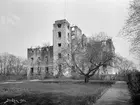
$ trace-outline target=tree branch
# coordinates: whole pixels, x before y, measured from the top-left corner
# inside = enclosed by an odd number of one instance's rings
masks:
[[[85,74],[78,66],[74,60],[74,64],[78,70],[79,70],[81,74],[85,76]]]

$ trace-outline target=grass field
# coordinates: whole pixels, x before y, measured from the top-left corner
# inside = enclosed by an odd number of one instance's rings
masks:
[[[4,102],[8,99],[13,99],[11,98],[18,100],[22,99],[26,100],[26,102],[18,105],[89,105],[96,101],[96,98],[100,95],[102,91],[110,87],[111,83],[106,84],[102,83],[90,83],[86,84],[82,83],[74,83],[70,82],[60,83],[53,83],[35,82],[24,82],[26,83],[8,84],[1,84],[0,87],[0,101],[1,105]],[[15,105],[17,104],[12,104]],[[6,105],[8,105],[7,103]]]

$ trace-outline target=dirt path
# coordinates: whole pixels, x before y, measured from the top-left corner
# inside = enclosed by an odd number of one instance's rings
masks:
[[[106,93],[98,100],[97,101],[94,105],[131,105],[130,102],[130,97],[128,89],[126,82],[121,81],[123,82],[121,82],[119,81],[117,82],[113,85],[112,86],[110,89],[108,89]]]

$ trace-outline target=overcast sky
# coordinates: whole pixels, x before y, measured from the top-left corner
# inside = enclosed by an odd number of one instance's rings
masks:
[[[128,15],[129,0],[0,0],[0,53],[4,52],[8,52],[18,56],[27,57],[27,48],[34,46],[42,45],[43,43],[47,43],[49,42],[52,46],[52,30],[54,21],[66,18],[70,23],[78,26],[82,29],[83,33],[87,35],[88,36],[94,35],[95,33],[104,32],[113,38],[114,45],[116,50],[116,53],[118,53],[123,56],[133,60],[132,56],[129,53],[129,44],[126,40],[121,38],[117,36],[120,30],[123,26]]]

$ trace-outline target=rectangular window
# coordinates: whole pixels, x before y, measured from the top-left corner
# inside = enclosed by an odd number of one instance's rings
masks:
[[[68,37],[67,38],[69,42],[69,32],[68,34]]]
[[[38,67],[37,71],[38,69],[38,75],[42,74],[41,73],[41,67]]]
[[[68,60],[69,58],[69,53],[68,55]]]
[[[49,72],[49,68],[47,67],[45,67],[45,72],[48,73]]]
[[[31,71],[30,72],[33,77],[33,75],[34,69],[35,68],[31,67]]]
[[[67,27],[69,30],[69,25]]]
[[[58,43],[58,47],[61,47],[61,43]]]
[[[58,66],[59,68],[59,70],[60,72],[62,67],[60,63]]]
[[[48,64],[48,56],[45,57],[46,64]]]
[[[58,37],[61,38],[61,32],[58,32]]]
[[[61,53],[58,53],[58,58],[61,58]]]

